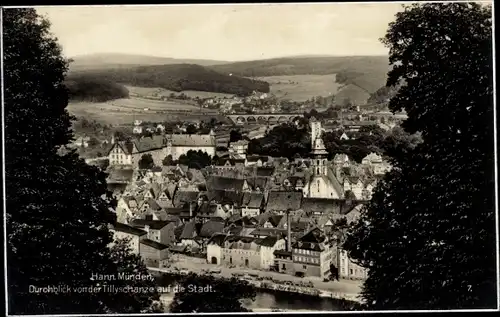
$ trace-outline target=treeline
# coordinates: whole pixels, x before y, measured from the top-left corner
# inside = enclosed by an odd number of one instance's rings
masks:
[[[111,100],[129,97],[129,92],[127,88],[113,81],[92,77],[86,74],[75,74],[67,77],[65,84],[68,90],[68,93],[70,100],[96,102],[105,102]]]
[[[209,68],[222,73],[235,75],[245,77],[254,77],[295,75],[320,75],[335,74],[344,70],[352,71],[357,73],[370,74],[380,73],[385,76],[388,70],[388,58],[384,56],[323,56],[321,57],[291,57],[252,61],[238,62],[227,64],[211,66]]]
[[[362,127],[358,133],[349,133],[353,138],[346,140],[340,140],[343,131],[338,131],[326,132],[322,136],[330,161],[337,154],[342,153],[348,155],[350,159],[360,163],[364,157],[373,152],[385,156],[392,156],[404,152],[418,144],[421,140],[418,135],[410,135],[398,127],[389,132],[384,131],[376,125],[370,126]],[[307,118],[301,118],[298,126],[291,123],[286,123],[274,128],[266,134],[263,138],[253,139],[249,142],[248,154],[267,155],[277,157],[285,157],[292,159],[299,157],[306,158],[310,156],[311,148],[311,143]]]
[[[270,85],[266,82],[222,74],[198,65],[190,64],[177,64],[175,65],[164,65],[146,66],[116,69],[106,69],[86,71],[85,74],[101,80],[142,87],[157,87],[179,92],[186,90],[191,90],[212,92],[233,94],[241,96],[245,96],[250,94],[254,91],[258,91],[266,93],[270,92]]]

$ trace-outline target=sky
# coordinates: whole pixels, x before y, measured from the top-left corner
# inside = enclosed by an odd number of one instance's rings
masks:
[[[230,61],[252,60],[286,56],[307,55],[331,55],[344,56],[367,55],[387,55],[388,51],[379,40],[385,33],[390,22],[394,20],[396,12],[403,10],[400,3],[338,3],[294,4],[198,5],[142,6],[77,6],[37,7],[37,11],[48,18],[52,24],[51,31],[58,39],[67,57],[99,53],[120,53],[191,59],[206,59]]]

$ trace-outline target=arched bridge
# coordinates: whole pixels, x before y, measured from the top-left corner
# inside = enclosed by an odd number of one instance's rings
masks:
[[[295,118],[299,117],[303,117],[303,114],[299,113],[274,113],[266,114],[260,113],[258,114],[235,114],[227,115],[227,117],[237,124],[256,123],[266,124],[269,123],[274,124],[279,123],[292,122]]]

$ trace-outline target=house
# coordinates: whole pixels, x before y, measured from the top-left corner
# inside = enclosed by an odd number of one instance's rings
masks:
[[[144,239],[140,241],[140,254],[146,266],[151,267],[164,267],[167,260],[168,262],[169,254],[168,246],[158,242],[153,241],[149,239]]]
[[[217,234],[213,235],[207,243],[207,262],[213,264],[221,264],[223,255],[222,254],[222,249],[224,242],[224,241],[228,235],[229,234],[224,234],[220,233],[222,234]]]
[[[270,158],[266,156],[250,155],[248,157],[247,155],[245,162],[245,166],[256,166],[260,167],[268,163],[269,159]]]
[[[245,140],[238,140],[240,141],[230,143],[229,146],[229,152],[233,154],[235,154],[244,159],[245,159],[248,147],[249,142]]]
[[[141,241],[147,238],[147,232],[120,222],[116,222],[115,224],[111,226],[110,230],[113,234],[113,244],[117,240],[126,239],[129,241],[129,245],[133,253],[138,254],[140,253],[140,241]]]
[[[182,207],[187,203],[189,203],[197,201],[200,193],[196,191],[181,191],[177,190],[174,195],[173,202],[174,207],[178,208]]]
[[[202,224],[198,223],[193,220],[192,220],[188,222],[183,226],[183,230],[180,236],[180,244],[192,248],[198,248],[201,246],[200,243],[198,243],[196,238],[198,237],[200,229]]]
[[[266,212],[267,211],[273,212],[279,214],[284,214],[288,210],[295,210],[300,209],[301,205],[302,197],[302,192],[294,191],[295,192],[285,191],[270,191],[267,200]]]
[[[326,278],[330,276],[330,267],[333,252],[330,244],[327,240],[322,230],[318,228],[314,228],[291,244],[291,255],[288,253],[276,258],[276,262],[279,272],[303,276],[313,276],[322,278]]]
[[[310,214],[314,217],[318,218],[324,214],[341,214],[343,205],[344,205],[343,200],[336,199],[320,198],[303,198],[302,200],[301,209]]]
[[[255,238],[251,237],[231,236],[227,236],[222,244],[221,248],[222,258],[221,263],[228,265],[234,265],[247,268],[261,270],[268,270],[274,263],[274,252],[275,250],[284,248],[285,244],[284,239],[278,239],[277,237]]]
[[[91,137],[84,136],[80,136],[82,137],[78,137],[73,143],[75,146],[80,147],[87,148],[89,146],[90,138]]]
[[[165,221],[157,220],[139,219],[135,219],[131,221],[131,226],[141,229],[147,232],[147,238],[153,241],[168,245],[175,243],[175,239],[174,230],[176,226],[176,221]]]
[[[259,215],[264,208],[265,204],[264,194],[260,193],[256,193],[244,192],[241,203],[241,217],[255,217]]]
[[[343,141],[344,140],[348,140],[350,139],[346,133],[344,131],[341,136],[338,138]]]
[[[358,280],[366,280],[368,276],[368,270],[354,263],[345,250],[339,248],[338,255],[338,262],[336,266],[339,268],[339,278],[345,279]]]
[[[113,168],[108,172],[107,183],[110,184],[128,184],[132,183],[134,170],[132,169],[119,169]]]
[[[115,166],[124,165],[129,166],[134,164],[134,160],[133,153],[137,153],[138,151],[136,144],[132,142],[122,141],[114,143],[107,154],[110,166]]]
[[[210,176],[207,180],[207,189],[210,191],[231,191],[240,192],[247,191],[250,189],[245,179],[240,179],[232,178],[217,176]]]
[[[249,187],[252,191],[260,192],[264,192],[267,189],[268,185],[269,177],[247,177],[246,180]]]
[[[134,134],[142,134],[143,132],[143,127],[141,126],[134,126],[133,131]]]

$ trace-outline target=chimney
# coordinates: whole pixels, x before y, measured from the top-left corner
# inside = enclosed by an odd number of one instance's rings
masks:
[[[192,203],[189,203],[189,215],[191,219],[193,216],[193,211],[194,207]]]
[[[286,211],[287,221],[287,247],[286,251],[289,252],[293,251],[292,250],[291,243],[291,225],[290,210],[288,210]]]
[[[149,234],[150,225],[149,227],[149,225],[145,225],[144,230],[145,228],[145,231]]]

